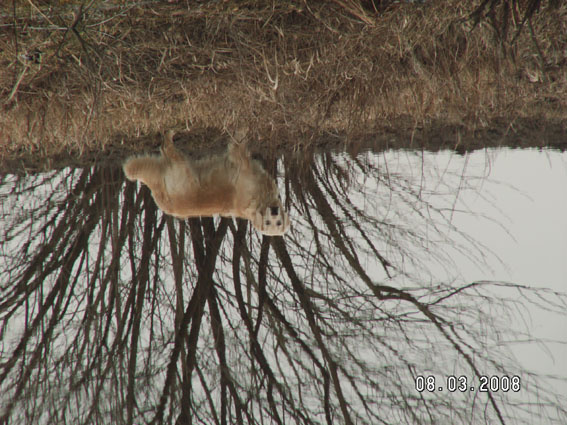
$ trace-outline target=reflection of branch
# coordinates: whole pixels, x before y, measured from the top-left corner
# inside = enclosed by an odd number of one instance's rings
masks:
[[[294,184],[294,190],[295,190],[300,202],[303,206],[306,221],[312,233],[312,238],[315,244],[315,253],[313,255],[318,263],[322,265],[327,272],[331,274],[336,281],[341,282],[342,279],[335,269],[335,265],[331,263],[332,257],[320,254],[324,251],[319,235],[319,231],[312,216],[307,199],[305,197],[303,186],[297,180],[293,182]],[[302,246],[298,246],[301,252],[305,250]]]
[[[389,261],[380,254],[366,233],[355,218],[349,213],[345,207],[339,200],[334,190],[326,185],[325,179],[319,176],[319,181],[325,186],[327,190],[326,192],[341,209],[341,210],[349,220],[349,221],[359,232],[376,257],[378,258],[387,276],[391,278],[389,267],[392,267]],[[340,239],[344,238],[348,242],[349,240],[341,226],[339,221],[336,218],[330,206],[326,201],[324,195],[322,198],[325,202],[325,207],[329,207],[329,210],[323,211],[320,212],[322,216],[332,215],[335,219],[334,221],[340,231]],[[312,185],[314,190],[318,190],[318,186],[311,177]],[[319,195],[323,195],[322,194],[319,190]],[[351,250],[354,251],[354,250],[351,245]],[[347,202],[349,199],[345,197]],[[332,234],[336,234],[336,232],[332,232]]]
[[[241,246],[246,230],[246,221],[239,220],[238,230],[234,236],[235,242],[233,253],[233,278],[235,293],[241,317],[245,324],[251,339],[251,349],[252,353],[269,379],[268,390],[268,400],[273,418],[277,423],[281,425],[282,421],[277,411],[273,398],[272,389],[275,384],[283,397],[285,397],[285,393],[281,390],[280,385],[277,381],[267,361],[254,333],[252,322],[245,306],[241,288],[240,273],[240,266]]]
[[[293,287],[299,298],[300,302],[308,320],[310,328],[316,339],[319,347],[330,369],[334,387],[336,392],[344,419],[346,424],[353,424],[348,411],[347,404],[342,391],[337,371],[337,364],[331,356],[322,338],[320,329],[316,323],[312,305],[309,298],[305,293],[305,289],[301,281],[296,274],[291,259],[283,242],[282,238],[273,238],[272,243],[280,260],[290,279]]]
[[[421,302],[411,295],[404,291],[385,285],[377,285],[370,282],[365,282],[378,299],[385,300],[390,299],[405,300],[412,304],[428,318],[444,337],[453,347],[456,351],[464,357],[467,363],[475,373],[478,378],[481,374],[474,361],[450,335],[442,324],[440,318],[431,311],[428,305]],[[501,423],[505,423],[499,407],[491,392],[488,392],[487,395]],[[452,325],[448,326],[456,336],[456,333]],[[388,296],[383,294],[389,293]]]
[[[135,393],[136,365],[142,313],[145,297],[146,287],[149,286],[149,274],[150,256],[154,252],[155,246],[158,241],[154,233],[156,221],[155,209],[152,204],[145,210],[145,217],[142,248],[142,257],[139,264],[139,268],[137,274],[133,269],[133,287],[137,287],[136,301],[134,305],[134,310],[132,319],[133,323],[130,345],[130,352],[128,370],[127,411],[127,419],[128,423],[133,423],[133,416],[135,401]],[[148,191],[144,191],[146,206],[153,202]]]
[[[261,247],[260,258],[258,268],[258,314],[256,320],[256,324],[253,331],[254,338],[257,339],[262,319],[264,308],[264,302],[267,296],[266,291],[266,276],[267,270],[269,249],[270,245],[269,241],[269,237],[263,236]]]
[[[347,260],[351,267],[379,300],[395,299],[408,301],[426,316],[458,353],[462,355],[476,375],[480,377],[480,372],[471,357],[463,350],[462,346],[451,337],[436,315],[432,313],[428,306],[406,292],[387,285],[376,285],[361,266],[348,237],[342,228],[329,203],[311,173],[306,173],[307,188],[316,205],[320,216],[329,230],[333,242]],[[292,263],[283,243],[279,240],[274,242],[278,256],[282,262],[302,303],[302,307],[306,312],[309,321],[315,324],[314,319],[309,319],[314,314],[305,309],[309,307],[309,299],[307,295],[300,293],[304,290],[301,282],[294,272]],[[498,405],[492,394],[488,392],[488,397],[500,421],[504,423],[503,418]],[[383,257],[377,256],[386,271],[389,265]],[[325,347],[320,336],[315,335],[319,345]],[[331,197],[335,196],[330,188],[326,188]],[[336,371],[332,378],[335,382]],[[334,201],[339,204],[337,197]],[[326,358],[328,353],[323,352]],[[350,249],[345,244],[349,243]],[[327,360],[331,366],[331,361]]]
[[[187,375],[183,377],[187,385],[190,381],[190,375],[194,366],[196,345],[204,304],[207,298],[209,289],[212,284],[212,278],[221,242],[226,234],[229,219],[222,219],[215,232],[211,219],[203,219],[203,226],[208,230],[206,248],[199,224],[199,219],[189,219],[190,228],[193,239],[193,247],[199,276],[192,296],[188,304],[178,329],[176,330],[174,345],[167,370],[163,391],[154,417],[150,423],[157,424],[162,422],[164,411],[176,373],[176,366],[187,331],[190,322],[193,321],[189,340],[195,343],[189,347],[187,357]],[[184,389],[182,397],[182,411],[179,418],[180,423],[189,416],[189,391]],[[184,401],[188,404],[183,405]]]
[[[218,307],[216,290],[212,287],[209,293],[208,300],[209,309],[211,316],[211,325],[215,342],[215,347],[220,365],[220,372],[221,378],[220,382],[221,386],[221,411],[220,409],[221,424],[226,425],[227,410],[226,389],[228,385],[236,410],[237,423],[243,423],[242,412],[243,410],[249,415],[248,411],[243,408],[243,404],[237,392],[230,374],[226,359],[226,348],[222,322]],[[248,416],[248,420],[252,423],[252,418]],[[211,408],[213,414],[215,410]]]
[[[95,310],[102,302],[102,297],[109,279],[111,283],[109,305],[103,308],[106,312],[106,325],[101,339],[104,343],[99,344],[92,360],[83,373],[83,376],[74,383],[75,388],[79,388],[92,377],[96,371],[97,381],[91,408],[86,416],[85,423],[90,423],[99,401],[104,384],[111,368],[115,366],[114,359],[116,353],[121,353],[127,343],[126,338],[122,339],[126,321],[126,312],[131,310],[130,306],[134,303],[134,287],[132,287],[131,295],[125,303],[125,308],[123,317],[118,316],[122,309],[119,292],[119,278],[121,253],[124,248],[127,236],[133,237],[134,221],[136,217],[135,211],[138,211],[142,196],[138,197],[138,203],[134,203],[133,199],[135,186],[129,183],[124,192],[124,200],[122,206],[122,218],[119,229],[119,235],[114,234],[118,231],[113,228],[113,238],[111,263],[106,274],[103,279],[103,287],[100,292],[101,296],[97,298],[98,302],[91,307]],[[108,354],[106,363],[103,369],[100,364],[106,344],[112,321],[113,309],[117,315],[117,327],[114,340]],[[116,215],[115,220],[113,227],[118,225]]]
[[[352,268],[361,278],[364,282],[372,284],[372,281],[360,264],[355,254],[348,249],[345,244],[345,240],[349,240],[344,233],[341,235],[339,231],[338,224],[331,207],[323,194],[313,179],[311,175],[308,176],[308,182],[312,197],[316,204],[321,217],[327,226],[335,244],[337,246]]]
[[[64,219],[57,225],[61,232],[70,240],[69,244],[59,244],[58,253],[68,247],[65,254],[50,256],[48,264],[42,264],[48,257],[49,248],[53,249],[53,245],[61,242],[57,240],[46,243],[22,275],[16,287],[19,291],[3,304],[14,302],[21,296],[23,301],[27,291],[33,291],[38,285],[42,285],[46,277],[58,269],[58,273],[54,284],[31,324],[26,329],[18,345],[7,362],[3,364],[3,371],[0,377],[0,384],[4,381],[21,356],[25,353],[28,343],[41,326],[45,317],[51,310],[51,316],[48,323],[44,328],[42,338],[24,369],[12,399],[5,407],[4,416],[0,422],[8,422],[12,409],[24,390],[41,357],[49,352],[48,348],[58,322],[69,306],[69,302],[62,303],[68,295],[66,290],[72,291],[79,278],[88,245],[88,241],[101,216],[102,208],[93,208],[93,212],[86,220],[77,233],[68,232],[70,223]],[[97,175],[90,179],[86,179],[90,173],[84,172],[80,181],[80,186],[87,181],[86,187],[97,184]],[[76,207],[69,215],[65,214],[65,218],[79,221],[81,209]],[[38,270],[42,270],[34,280],[29,283]],[[12,311],[15,312],[20,302],[17,302]],[[3,319],[6,323],[10,314]],[[25,288],[24,294],[20,293],[22,288]]]
[[[313,352],[311,348],[301,338],[297,331],[285,317],[283,313],[279,310],[272,299],[266,296],[265,302],[269,309],[272,316],[276,319],[279,324],[283,325],[286,331],[308,356],[318,369],[323,377],[324,395],[324,400],[323,400],[326,419],[328,425],[332,424],[330,398],[330,378],[329,373]],[[281,346],[291,366],[293,366],[297,359],[290,355],[286,345],[286,341],[279,331],[278,327],[273,326],[272,331],[277,333],[278,338],[278,342]]]
[[[175,321],[176,327],[178,327],[183,315],[183,289],[182,285],[183,279],[183,267],[185,256],[185,221],[174,220],[172,216],[167,216],[166,220],[170,245],[170,249],[172,257],[172,268],[174,277],[176,292],[176,300]],[[179,240],[177,240],[175,229],[175,223],[179,221]]]
[[[238,229],[234,237],[234,245],[232,266],[233,268],[233,278],[235,293],[241,317],[244,322],[251,341],[251,352],[268,379],[267,395],[272,417],[279,425],[283,423],[278,413],[273,396],[273,386],[277,389],[281,397],[288,402],[290,406],[298,416],[302,419],[304,423],[312,423],[306,415],[293,404],[293,402],[289,397],[285,387],[277,380],[273,371],[270,366],[268,361],[254,331],[254,327],[250,316],[246,309],[241,289],[240,272],[240,260],[244,236],[246,231],[246,222],[240,219]]]
[[[475,373],[479,378],[482,374],[473,360],[470,355],[466,353],[463,349],[449,334],[442,325],[438,317],[430,310],[429,306],[419,302],[413,297],[407,294],[406,299],[415,305],[436,327],[439,331],[450,343],[454,347],[456,351],[464,357],[467,363]],[[505,422],[499,407],[491,391],[488,391],[487,395],[499,419],[501,424],[505,425]],[[453,333],[456,333],[452,325],[448,327],[453,330]]]
[[[47,277],[62,265],[61,259],[64,255],[64,251],[67,246],[69,240],[74,234],[68,230],[78,223],[83,212],[81,203],[76,201],[75,198],[82,199],[83,193],[89,189],[89,172],[83,172],[78,181],[68,195],[59,207],[51,222],[44,226],[44,230],[51,225],[55,226],[49,242],[42,244],[32,259],[26,259],[26,266],[18,280],[10,285],[10,291],[12,295],[8,296],[4,293],[3,300],[0,304],[0,314],[12,308],[12,313],[7,313],[6,320],[25,301],[27,296],[35,291],[44,281]],[[60,211],[64,211],[63,215],[58,217]],[[55,224],[56,216],[60,220]]]
[[[221,421],[220,423],[218,417],[216,410],[213,399],[213,394],[206,381],[201,369],[198,365],[195,369],[199,378],[200,383],[206,396],[212,416],[216,425],[221,425]],[[222,423],[222,425],[226,425],[226,418]],[[221,412],[223,404],[221,400]]]
[[[420,287],[408,291],[381,283],[359,257],[361,250],[379,264],[375,251],[365,248],[392,224],[384,223],[384,228],[371,228],[379,221],[358,212],[329,161],[330,170],[309,170],[315,186],[308,184],[295,193],[298,205],[305,207],[301,230],[282,238],[257,238],[244,220],[235,225],[223,218],[215,230],[213,219],[178,221],[158,212],[148,190],[123,181],[122,173],[101,169],[55,174],[47,184],[24,185],[24,190],[3,190],[18,201],[39,198],[55,183],[71,189],[66,197],[53,190],[48,203],[21,207],[23,213],[8,215],[7,248],[0,251],[0,313],[0,392],[5,400],[0,416],[11,423],[23,423],[41,415],[54,423],[64,423],[67,414],[80,423],[128,422],[133,423],[189,422],[222,425],[233,423],[290,423],[307,425],[340,423],[383,423],[398,413],[410,424],[418,421],[464,423],[481,409],[466,404],[470,399],[448,406],[441,394],[417,394],[410,379],[431,366],[431,373],[442,371],[444,359],[453,357],[472,374],[505,370],[501,357],[485,355],[479,338],[488,327],[465,321],[457,303],[477,293],[481,315],[492,299],[481,290],[487,285]],[[507,413],[499,393],[483,400],[489,416],[501,420]],[[422,348],[426,346],[436,358],[428,364]],[[542,300],[559,310],[564,305]],[[77,415],[74,409],[78,402],[84,409]],[[304,243],[312,234],[313,243]]]
[[[93,219],[89,226],[85,226],[79,234],[64,259],[63,266],[54,286],[41,307],[42,314],[38,314],[31,326],[26,332],[27,335],[21,340],[10,361],[10,366],[5,368],[4,372],[0,377],[2,383],[15,363],[21,350],[24,349],[27,344],[28,339],[37,328],[49,310],[51,310],[51,316],[40,343],[29,360],[21,377],[13,398],[6,407],[4,416],[0,422],[7,423],[12,409],[28,382],[32,372],[36,367],[42,354],[47,351],[48,344],[51,342],[51,337],[56,326],[60,318],[65,312],[61,310],[61,306],[65,298],[67,289],[72,288],[77,281],[78,277],[78,273],[71,282],[71,273],[75,262],[83,251],[86,245],[88,239],[88,235],[96,223]]]
[[[259,311],[264,304],[269,311],[268,319],[271,320],[270,331],[276,333],[278,344],[281,348],[288,359],[290,365],[295,371],[294,364],[299,364],[303,367],[304,371],[309,373],[312,378],[316,378],[316,375],[310,373],[304,365],[300,363],[298,358],[292,354],[290,354],[286,344],[286,340],[282,334],[278,325],[282,326],[292,339],[310,359],[319,370],[323,379],[324,397],[323,401],[326,419],[329,425],[332,423],[331,415],[330,394],[330,377],[328,372],[309,346],[301,337],[300,333],[296,329],[285,316],[265,290],[261,288],[264,277],[262,273],[264,251],[266,256],[266,267],[268,264],[267,258],[270,238],[263,237],[260,257],[260,261],[258,265],[259,281],[258,287],[259,301]],[[238,261],[238,257],[243,256],[250,257],[251,253],[247,250],[245,245],[242,242],[236,243],[232,254],[237,254],[232,261],[234,274],[234,266]],[[237,231],[233,229],[235,241],[242,241],[244,236],[245,226],[243,225]],[[241,291],[235,288],[236,298],[242,300],[242,304],[239,308],[242,316],[242,311],[247,312],[245,310]],[[302,419],[307,423],[312,423],[309,418],[301,414]],[[251,319],[246,312],[246,316],[245,323],[251,324]],[[253,332],[252,335],[253,340],[256,340],[257,334]],[[285,282],[277,281],[280,284],[285,285]],[[258,319],[255,325],[258,326]],[[297,410],[293,405],[292,409]],[[238,274],[236,279],[240,279]],[[300,412],[296,413],[299,417]],[[254,353],[254,344],[252,352]],[[250,261],[249,257],[246,261]]]

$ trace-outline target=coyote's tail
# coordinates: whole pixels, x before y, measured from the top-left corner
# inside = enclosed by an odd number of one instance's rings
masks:
[[[127,159],[123,166],[124,173],[130,181],[138,180],[150,186],[152,182],[159,180],[162,173],[162,159],[159,157],[134,157]]]

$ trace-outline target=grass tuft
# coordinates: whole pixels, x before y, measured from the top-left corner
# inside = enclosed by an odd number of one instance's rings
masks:
[[[411,142],[411,135],[420,134],[425,145],[433,137],[444,138],[449,128],[453,142],[464,135],[515,134],[554,138],[566,128],[567,78],[567,5],[561,2],[495,0],[470,2],[452,0],[405,4],[358,0],[266,2],[262,1],[109,3],[61,1],[56,7],[34,0],[21,5],[17,2],[1,15],[0,26],[6,37],[0,37],[0,156],[4,158],[32,154],[39,157],[111,150],[122,145],[134,150],[141,139],[151,138],[170,129],[189,134],[208,131],[233,133],[245,128],[258,145],[299,150],[310,148],[331,135],[346,145],[377,136]],[[553,137],[544,134],[547,127],[553,128]]]

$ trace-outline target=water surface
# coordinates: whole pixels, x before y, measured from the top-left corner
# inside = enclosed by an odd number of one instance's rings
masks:
[[[244,220],[205,218],[182,221],[166,216],[156,206],[147,188],[125,181],[121,168],[101,167],[68,169],[27,176],[3,175],[1,180],[0,271],[0,416],[11,423],[225,423],[395,423],[565,423],[566,266],[567,242],[566,155],[556,152],[500,150],[461,155],[450,152],[429,153],[405,151],[367,152],[354,158],[344,153],[325,153],[311,159],[283,157],[267,171],[278,178],[281,194],[292,218],[292,228],[285,237],[262,237]],[[517,376],[519,390],[480,392],[483,375],[500,385]],[[466,391],[448,391],[450,376],[468,378]],[[415,389],[421,378],[435,377],[434,391]]]

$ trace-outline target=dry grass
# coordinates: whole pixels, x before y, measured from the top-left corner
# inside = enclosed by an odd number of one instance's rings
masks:
[[[32,153],[37,157],[115,149],[122,144],[132,149],[143,138],[149,139],[171,128],[190,134],[245,130],[259,144],[300,149],[320,142],[331,133],[346,144],[375,137],[403,145],[419,134],[426,147],[435,144],[435,137],[455,143],[467,137],[515,134],[525,137],[541,137],[537,143],[553,143],[553,138],[563,140],[567,119],[567,6],[543,4],[518,34],[524,12],[522,1],[502,2],[513,6],[506,10],[495,0],[493,11],[484,11],[476,26],[470,16],[479,2],[430,1],[423,5],[401,4],[374,10],[370,1],[303,1],[271,2],[247,0],[190,4],[145,3],[135,6],[94,2],[89,8],[66,3],[50,8],[29,2],[2,16],[0,26],[9,37],[0,37],[0,157],[5,158]],[[34,51],[42,51],[40,63],[35,63]]]

